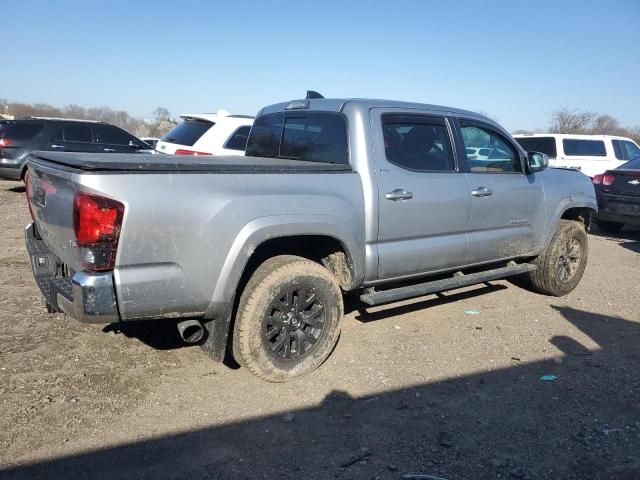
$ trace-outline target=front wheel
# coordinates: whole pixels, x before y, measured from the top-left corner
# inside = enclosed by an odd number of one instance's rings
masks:
[[[551,241],[547,248],[533,263],[537,266],[536,270],[530,272],[529,277],[533,287],[538,292],[554,296],[563,296],[573,291],[580,281],[586,267],[588,256],[588,250],[587,233],[582,223],[569,220],[561,220]]]
[[[272,258],[264,262],[253,274],[241,295],[233,336],[233,350],[236,361],[260,378],[272,382],[282,382],[306,375],[320,366],[330,354],[338,339],[343,315],[343,302],[340,288],[334,276],[321,265],[301,257],[287,255]]]

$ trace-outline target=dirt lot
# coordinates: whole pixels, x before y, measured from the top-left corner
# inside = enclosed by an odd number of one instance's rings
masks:
[[[85,325],[45,311],[30,272],[21,232],[29,217],[20,183],[0,182],[0,479],[105,478],[193,479],[260,478],[399,478],[412,473],[451,479],[518,478],[553,479],[640,479],[640,231],[624,230],[614,238],[594,232],[590,236],[590,259],[586,274],[576,291],[564,298],[545,298],[504,281],[347,315],[338,347],[322,368],[304,379],[281,385],[262,383],[243,370],[209,362],[197,347],[181,348],[172,322],[130,326],[125,332],[98,325]],[[556,381],[541,381],[541,375],[556,375]]]

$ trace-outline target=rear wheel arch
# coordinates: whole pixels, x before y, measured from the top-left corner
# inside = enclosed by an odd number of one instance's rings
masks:
[[[239,293],[255,270],[263,263],[270,258],[282,255],[292,255],[310,260],[323,266],[333,274],[341,288],[346,291],[351,290],[357,286],[356,274],[352,256],[342,241],[330,235],[312,234],[304,234],[302,235],[292,235],[266,239],[257,246],[245,263],[239,284],[236,290]]]

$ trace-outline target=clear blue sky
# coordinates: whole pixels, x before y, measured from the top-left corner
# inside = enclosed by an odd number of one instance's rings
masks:
[[[4,61],[0,78],[0,96],[12,101],[43,102],[61,106],[72,103],[126,110],[134,116],[149,117],[154,108],[165,105],[173,115],[224,108],[234,113],[255,113],[261,106],[302,96],[307,89],[315,89],[326,96],[386,98],[440,104],[485,111],[509,129],[546,127],[550,111],[560,106],[593,110],[614,115],[624,126],[640,125],[640,0],[578,1],[379,1],[189,1],[22,1],[2,2],[1,40]]]

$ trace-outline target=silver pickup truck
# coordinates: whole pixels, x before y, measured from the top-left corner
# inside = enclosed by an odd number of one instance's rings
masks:
[[[576,287],[587,265],[587,229],[598,204],[590,180],[578,172],[548,168],[544,154],[524,151],[502,127],[480,114],[448,107],[377,100],[308,98],[263,108],[252,127],[245,157],[202,157],[36,152],[30,160],[26,193],[34,222],[27,227],[26,238],[34,275],[51,311],[61,311],[83,322],[123,322],[146,319],[174,318],[185,341],[199,342],[212,359],[222,360],[226,351],[257,376],[269,381],[285,381],[311,372],[327,358],[338,339],[343,313],[343,292],[357,291],[364,305],[377,305],[514,275],[527,275],[534,289],[547,295],[565,295]]]

